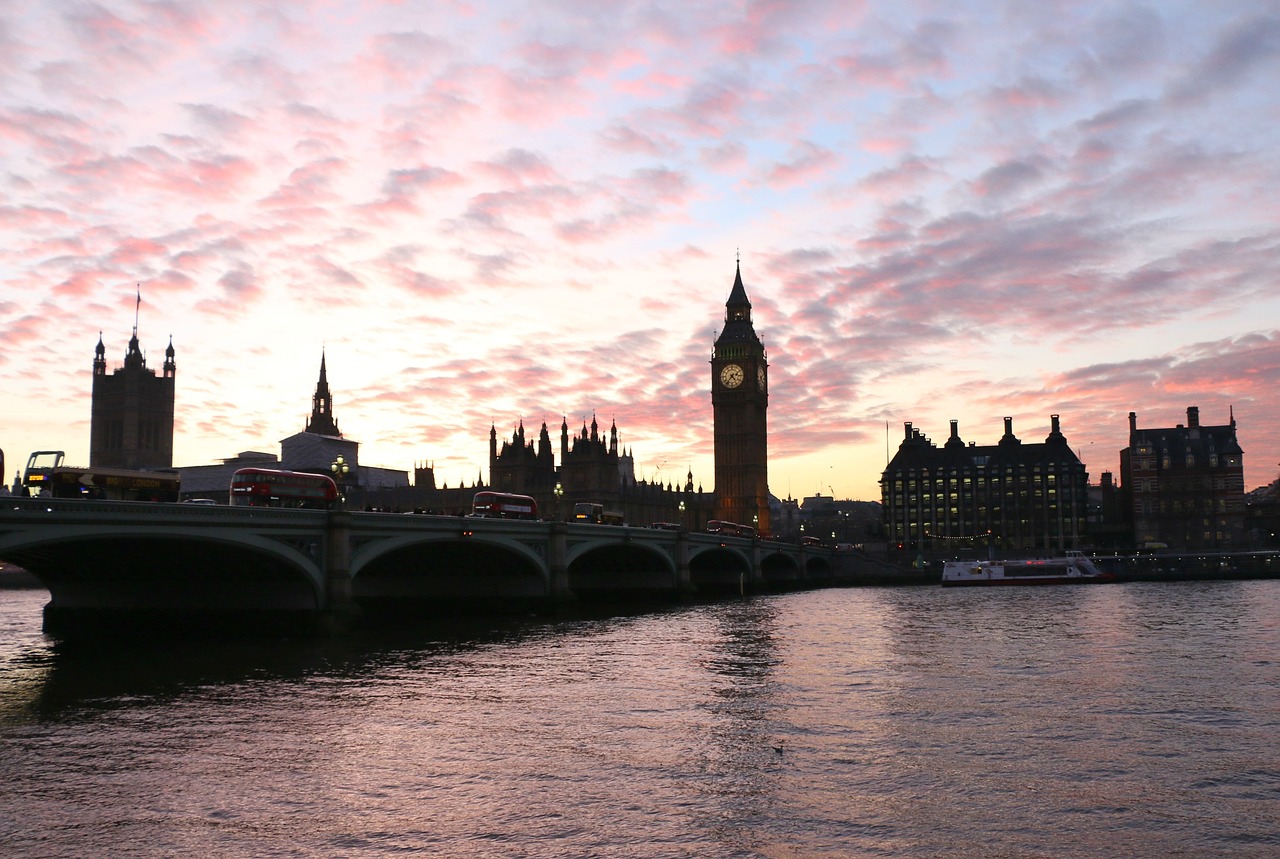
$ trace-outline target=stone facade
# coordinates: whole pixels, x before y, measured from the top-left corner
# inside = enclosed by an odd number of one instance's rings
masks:
[[[100,333],[93,364],[90,445],[90,467],[144,470],[168,469],[172,468],[176,364],[172,339],[165,352],[162,375],[147,367],[140,345],[135,325],[122,366],[108,375],[104,344]]]
[[[885,532],[890,545],[909,552],[944,553],[964,551],[1064,551],[1081,547],[1085,540],[1088,493],[1087,473],[1060,430],[1059,415],[1051,415],[1051,432],[1042,444],[1025,444],[1013,434],[1012,418],[1004,418],[1005,433],[996,445],[965,444],[959,436],[957,421],[951,421],[951,436],[941,449],[907,422],[903,441],[880,478]]]
[[[1187,408],[1187,423],[1167,428],[1138,428],[1136,412],[1129,412],[1129,444],[1121,453],[1121,490],[1132,518],[1135,546],[1199,551],[1222,551],[1245,548],[1246,514],[1243,468],[1243,452],[1237,440],[1236,423],[1233,413],[1226,425],[1201,425],[1198,406]]]

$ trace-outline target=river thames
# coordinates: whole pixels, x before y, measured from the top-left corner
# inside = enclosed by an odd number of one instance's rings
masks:
[[[41,590],[0,590],[0,853],[7,857],[363,857],[413,855],[452,857],[1272,857],[1280,855],[1280,580],[1011,589],[851,588],[742,599],[619,617],[474,625],[322,640],[57,644],[40,634]]]

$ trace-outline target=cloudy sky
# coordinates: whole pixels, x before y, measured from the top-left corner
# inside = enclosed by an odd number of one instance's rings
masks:
[[[1175,426],[1195,404],[1205,425],[1237,420],[1249,489],[1276,479],[1280,448],[1280,10],[1272,0],[1139,2],[902,0],[773,0],[769,2],[505,2],[0,0],[0,440],[11,474],[32,449],[65,449],[73,463],[88,463],[91,363],[100,331],[112,369],[122,363],[141,288],[139,339],[155,369],[171,336],[178,363],[175,465],[205,464],[247,449],[278,451],[279,440],[303,429],[324,351],[340,428],[361,445],[361,463],[403,469],[429,461],[449,486],[487,475],[488,431],[615,422],[642,479],[713,481],[709,360],[740,252],[742,273],[770,359],[770,486],[775,495],[879,498],[877,478],[908,420],[941,445],[954,418],[965,442],[995,443],[1008,415],[1024,442],[1042,442],[1054,413],[1092,476],[1117,469],[1132,410],[1143,427]]]

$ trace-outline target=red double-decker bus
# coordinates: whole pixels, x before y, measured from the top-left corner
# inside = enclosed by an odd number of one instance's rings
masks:
[[[538,520],[538,511],[536,501],[531,497],[506,493],[485,491],[474,494],[472,516],[484,518],[499,518],[529,520]]]
[[[727,536],[737,536],[754,538],[757,534],[757,529],[752,526],[743,525],[723,520],[710,520],[707,524],[707,532],[718,533]]]
[[[329,476],[311,473],[255,468],[243,468],[234,472],[230,486],[230,504],[238,506],[252,506],[303,509],[331,509],[335,504],[339,494],[335,483]]]

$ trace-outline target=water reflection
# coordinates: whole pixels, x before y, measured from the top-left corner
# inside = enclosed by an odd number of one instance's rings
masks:
[[[1280,589],[1270,582],[984,592],[918,588],[813,592],[611,617],[493,622],[450,629],[381,631],[337,640],[108,643],[89,649],[51,644],[7,602],[0,613],[0,758],[8,777],[0,781],[0,835],[8,855],[378,855],[403,852],[456,856],[1056,855],[1274,855],[1280,846],[1271,818],[1280,788],[1279,718]]]

